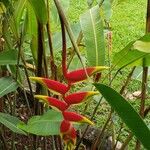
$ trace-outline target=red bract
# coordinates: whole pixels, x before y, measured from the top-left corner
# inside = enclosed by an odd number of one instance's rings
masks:
[[[108,68],[109,67],[102,66],[99,66],[95,67],[90,67],[86,68],[86,72],[85,71],[84,69],[80,69],[73,71],[70,72],[66,74],[66,78],[68,81],[68,82],[73,84],[74,83],[80,82],[87,79],[89,75],[90,76],[91,76],[96,73]],[[87,75],[86,73],[87,72]]]
[[[63,112],[62,112],[64,119],[72,122],[86,123],[92,124],[91,125],[93,125],[93,122],[91,121],[87,118],[81,115],[74,112],[65,111]]]
[[[53,91],[53,92],[58,94],[59,93],[64,95],[67,91],[68,93],[69,88],[70,87],[57,81],[48,79],[49,78],[35,77],[30,77],[30,79],[39,83],[43,85],[51,91]]]
[[[63,120],[61,124],[60,129],[61,136],[65,143],[66,144],[68,145],[69,144],[75,145],[76,143],[76,133],[75,129],[72,124],[68,121],[67,120]]]
[[[67,109],[68,108],[68,104],[65,102],[55,98],[41,95],[35,95],[35,98],[44,100],[44,101],[48,102],[48,104],[52,107],[59,109],[61,111],[63,111]]]
[[[72,104],[76,104],[84,102],[85,100],[91,96],[96,95],[94,94],[98,94],[98,92],[88,91],[86,92],[82,92],[74,93],[69,95],[64,98],[65,102],[70,105]]]

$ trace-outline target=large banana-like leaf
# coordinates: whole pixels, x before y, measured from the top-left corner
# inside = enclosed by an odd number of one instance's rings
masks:
[[[142,119],[130,104],[118,93],[113,89],[105,85],[101,84],[94,84],[95,86],[104,97],[106,100],[118,114],[124,122],[130,129],[135,136],[139,139],[145,148],[150,149],[149,138],[150,140],[150,131]]]
[[[102,66],[104,65],[105,57],[105,51],[104,36],[102,20],[101,20],[99,7],[98,5],[94,7],[88,10],[88,11],[81,15],[80,19],[81,27],[83,32],[85,44],[86,45],[87,57],[88,65],[91,66]]]

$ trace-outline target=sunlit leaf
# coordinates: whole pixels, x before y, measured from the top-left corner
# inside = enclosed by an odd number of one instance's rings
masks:
[[[101,84],[94,84],[97,89],[103,95],[106,100],[111,106],[118,114],[126,125],[127,125],[132,132],[141,142],[145,148],[150,149],[149,138],[150,140],[150,131],[142,119],[130,104],[118,93],[113,89],[105,85]]]
[[[83,32],[85,44],[86,45],[87,59],[89,66],[103,66],[105,62],[105,51],[104,36],[102,20],[101,20],[99,7],[98,5],[94,7],[88,10],[88,11],[81,15],[80,20],[81,27]]]
[[[133,66],[138,66],[139,64],[139,62],[138,62],[140,58],[143,58],[148,54],[134,49],[132,49],[134,41],[132,42],[131,42],[124,48],[120,51],[114,55],[113,61],[113,65],[118,67],[121,68],[122,68],[131,64],[134,63]]]
[[[139,39],[135,41],[130,42],[127,46],[117,53],[115,55],[113,59],[113,64],[119,66],[117,67],[122,68],[129,65],[132,66],[149,66],[150,64],[150,54],[149,56],[150,52],[150,34],[147,34],[145,35]]]
[[[146,42],[138,40],[133,44],[133,48],[143,52],[150,53],[150,42]]]

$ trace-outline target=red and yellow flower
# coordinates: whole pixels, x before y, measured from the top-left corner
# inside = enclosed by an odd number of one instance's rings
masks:
[[[63,120],[61,123],[60,128],[60,133],[63,140],[65,144],[69,149],[73,149],[73,148],[76,143],[76,130],[73,126],[73,123],[87,123],[91,125],[94,123],[87,118],[86,117],[76,113],[77,112],[72,112],[67,109],[72,105],[77,104],[78,104],[83,102],[90,97],[98,93],[99,92],[90,91],[82,92],[78,92],[70,94],[66,94],[69,90],[71,85],[81,81],[85,80],[90,76],[96,73],[105,69],[107,69],[108,68],[104,66],[100,66],[98,67],[89,67],[85,69],[81,69],[70,72],[67,72],[67,70],[64,70],[65,74],[64,75],[68,83],[67,85],[59,82],[60,81],[51,80],[47,78],[39,77],[30,77],[30,79],[39,83],[44,86],[49,90],[55,93],[62,95],[63,100],[62,100],[52,97],[41,95],[35,95],[35,98],[38,99],[43,100],[47,104],[53,108],[58,110],[62,112]]]

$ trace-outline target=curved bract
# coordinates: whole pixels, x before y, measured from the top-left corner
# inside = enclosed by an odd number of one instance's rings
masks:
[[[64,119],[72,122],[86,123],[93,125],[94,123],[87,118],[81,115],[74,112],[67,111],[63,111],[65,112],[62,112]]]
[[[69,72],[66,74],[66,78],[68,81],[68,82],[72,84],[86,80],[88,77],[89,75],[89,77],[96,73],[101,72],[101,71],[106,69],[109,67],[103,66],[98,66],[94,67],[90,67],[86,68],[86,72],[85,69],[80,69],[73,71]]]
[[[94,95],[98,94],[98,92],[88,91],[86,92],[82,92],[74,93],[69,95],[64,98],[65,102],[69,105],[82,103],[83,102],[90,97]]]
[[[69,88],[68,86],[64,84],[57,81],[48,79],[49,78],[35,77],[30,77],[30,79],[37,82],[41,84],[47,88],[51,91],[57,94],[66,94],[64,93],[68,92]]]
[[[61,111],[63,111],[67,109],[68,108],[68,104],[64,101],[62,101],[58,99],[55,98],[42,95],[35,95],[34,97],[38,99],[42,99],[43,100],[47,103],[52,107],[56,108]]]

